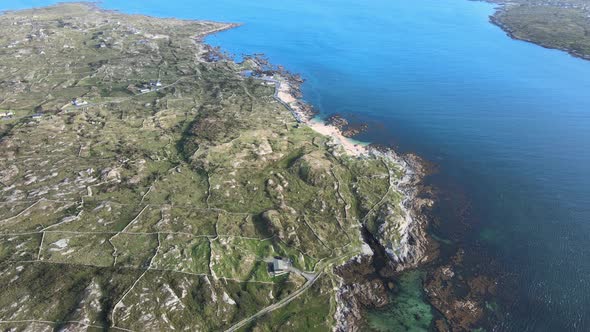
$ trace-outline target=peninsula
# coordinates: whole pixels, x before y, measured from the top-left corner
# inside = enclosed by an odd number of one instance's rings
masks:
[[[153,331],[176,330],[220,331],[253,330],[351,330],[359,322],[362,305],[385,305],[387,286],[372,263],[373,257],[386,258],[388,271],[398,271],[426,260],[424,223],[417,211],[429,201],[416,199],[421,163],[388,150],[363,146],[343,136],[337,128],[312,121],[296,96],[297,82],[281,71],[245,76],[243,72],[261,73],[261,63],[252,57],[238,64],[202,42],[203,36],[236,26],[224,23],[163,19],[106,11],[89,4],[69,3],[56,6],[4,13],[0,18],[0,280],[0,325],[3,330],[74,330]]]

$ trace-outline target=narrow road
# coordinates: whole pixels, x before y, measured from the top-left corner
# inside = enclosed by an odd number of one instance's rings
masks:
[[[298,122],[303,122],[303,121],[299,115],[293,110],[291,106],[278,97],[279,94],[281,86],[282,83],[280,81],[273,78],[264,76],[265,77],[258,77],[250,76],[255,79],[274,83],[275,85],[274,99],[280,103],[288,109],[293,115]]]
[[[298,297],[313,285],[324,273],[325,269],[329,268],[332,264],[338,261],[347,255],[342,255],[340,256],[331,258],[324,262],[325,266],[318,268],[323,271],[316,274],[308,272],[304,272],[294,269],[294,271],[297,271],[304,277],[308,280],[302,287],[287,297],[283,299],[276,303],[264,308],[255,314],[237,323],[224,332],[231,332],[236,331],[243,327],[255,319],[266,314],[283,307]]]
[[[282,307],[286,305],[292,301],[303,293],[309,288],[319,279],[323,272],[321,272],[305,283],[305,285],[287,297],[283,299],[276,303],[264,308],[255,314],[249,317],[242,320],[225,331],[230,332],[236,331],[243,327],[255,319]]]

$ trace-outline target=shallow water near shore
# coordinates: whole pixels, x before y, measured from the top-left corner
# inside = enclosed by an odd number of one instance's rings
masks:
[[[102,5],[106,8],[158,16],[246,23],[242,27],[209,37],[207,41],[234,54],[265,53],[273,63],[300,74],[307,80],[303,87],[304,97],[324,114],[337,112],[368,123],[371,129],[357,139],[392,145],[403,151],[413,151],[437,165],[439,172],[428,180],[442,191],[440,206],[437,210],[440,223],[431,230],[449,242],[440,244],[443,257],[460,245],[466,252],[465,269],[475,268],[509,276],[510,282],[502,285],[511,296],[496,301],[503,317],[489,326],[498,330],[525,331],[590,330],[590,244],[590,178],[587,174],[590,162],[590,62],[570,57],[565,53],[510,39],[497,27],[487,21],[494,7],[486,3],[463,0],[438,1],[434,0],[316,1],[242,1],[232,0],[206,1],[105,0]],[[416,305],[411,301],[395,301],[389,311],[377,310],[368,315],[370,327],[379,330],[400,321]],[[14,9],[47,5],[58,2],[47,0],[2,1],[0,9]],[[422,297],[414,283],[400,282],[400,295]]]
[[[424,273],[417,271],[410,271],[399,278],[395,291],[391,296],[391,303],[383,308],[369,311],[366,318],[368,327],[375,331],[383,332],[406,331],[417,331],[426,330],[430,327],[433,317],[432,311],[425,299],[422,290],[422,280]]]

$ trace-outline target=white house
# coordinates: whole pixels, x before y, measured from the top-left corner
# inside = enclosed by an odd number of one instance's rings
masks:
[[[77,98],[74,98],[72,101],[72,105],[76,106],[80,107],[78,106],[83,106],[88,104],[88,102],[81,100]]]
[[[274,258],[272,262],[272,269],[271,273],[275,276],[281,275],[289,272],[290,268],[291,268],[291,264],[290,260],[281,258]]]

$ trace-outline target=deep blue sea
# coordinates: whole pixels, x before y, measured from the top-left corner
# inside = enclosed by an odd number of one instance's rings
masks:
[[[504,316],[494,323],[498,331],[590,331],[590,62],[571,57],[565,53],[510,39],[487,19],[495,10],[492,4],[463,0],[263,0],[249,1],[227,0],[206,1],[172,0],[103,0],[103,7],[148,15],[246,23],[242,27],[210,37],[206,40],[236,55],[264,52],[271,61],[304,76],[304,97],[324,114],[338,112],[369,123],[372,128],[360,138],[369,141],[393,145],[403,151],[412,151],[437,165],[438,173],[431,179],[443,190],[456,192],[445,197],[462,197],[469,211],[461,222],[467,228],[454,232],[456,220],[442,218],[434,233],[451,241],[449,246],[464,247],[467,255],[473,252],[486,260],[473,260],[468,264],[496,266],[511,283],[510,297],[499,299],[497,305]],[[412,273],[401,283],[419,285],[406,291],[389,314],[403,313],[408,302],[421,301],[420,273]],[[0,9],[15,9],[57,3],[50,0],[2,0]],[[395,323],[397,318],[374,313],[372,327],[381,330],[404,330]],[[441,211],[460,209],[457,202],[452,199],[441,201]],[[427,312],[420,317],[428,320],[431,315]]]

